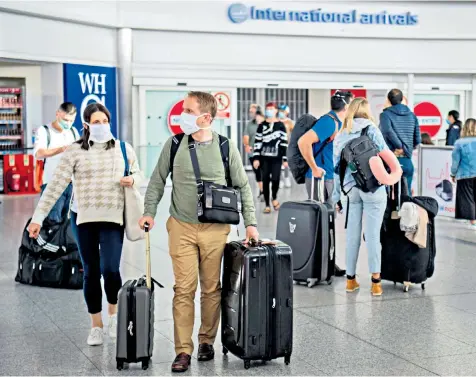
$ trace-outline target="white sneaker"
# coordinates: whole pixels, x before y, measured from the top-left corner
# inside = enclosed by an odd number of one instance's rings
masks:
[[[109,316],[108,327],[108,333],[110,338],[115,339],[117,336],[117,314],[113,314],[115,315]]]
[[[102,345],[104,340],[103,338],[104,336],[103,329],[99,327],[95,327],[91,329],[91,330],[87,340],[87,344],[90,346],[97,346]]]
[[[291,188],[292,186],[291,178],[290,177],[286,177],[288,178],[285,178],[285,187],[287,188]]]

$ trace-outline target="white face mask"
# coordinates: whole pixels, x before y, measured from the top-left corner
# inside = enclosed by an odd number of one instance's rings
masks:
[[[89,136],[89,140],[99,143],[105,143],[115,138],[113,136],[111,131],[110,124],[96,124],[92,125],[88,123],[84,123],[88,126],[90,135]]]
[[[189,114],[184,112],[182,112],[180,120],[180,126],[185,135],[190,135],[195,133],[201,130],[205,130],[211,128],[211,126],[200,128],[196,123],[198,119],[207,114],[202,114],[198,116],[193,114]]]

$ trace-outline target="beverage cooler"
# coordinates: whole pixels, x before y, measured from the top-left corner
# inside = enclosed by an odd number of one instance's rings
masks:
[[[0,87],[0,154],[7,154],[14,150],[22,149],[24,146],[24,134],[25,122],[23,98],[23,88],[12,88]]]
[[[24,144],[25,124],[24,87],[0,87],[0,193],[10,195],[32,194],[36,192],[34,186],[34,178],[35,162],[32,155],[28,155]]]

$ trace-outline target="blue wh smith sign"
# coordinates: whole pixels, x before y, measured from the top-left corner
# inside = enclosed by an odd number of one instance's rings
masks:
[[[64,64],[63,72],[64,74],[64,100],[74,103],[78,109],[78,113],[74,125],[79,130],[81,130],[83,121],[82,116],[84,110],[88,104],[96,102],[101,103],[107,107],[111,114],[111,131],[117,138],[117,109],[116,76],[116,68],[73,64]]]
[[[418,16],[409,12],[396,14],[392,14],[385,11],[377,13],[360,13],[356,10],[351,10],[347,12],[327,12],[321,9],[315,9],[306,11],[286,10],[275,10],[271,8],[260,8],[253,6],[249,7],[240,3],[234,3],[228,7],[228,17],[234,23],[242,23],[248,20],[279,21],[305,22],[308,23],[333,23],[352,24],[375,25],[389,25],[410,26],[418,24]]]

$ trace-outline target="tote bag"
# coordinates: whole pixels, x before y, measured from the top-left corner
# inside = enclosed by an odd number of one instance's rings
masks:
[[[137,241],[145,238],[145,232],[139,227],[139,221],[143,214],[144,210],[144,199],[137,188],[133,186],[134,187],[124,187],[124,196],[125,200],[124,207],[124,213],[125,233],[128,240],[133,241]],[[125,164],[124,176],[130,176],[130,168],[125,144],[122,140],[120,143],[121,149]]]

